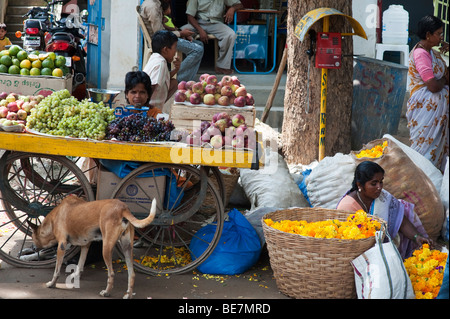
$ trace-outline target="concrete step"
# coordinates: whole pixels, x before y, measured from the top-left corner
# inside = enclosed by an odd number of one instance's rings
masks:
[[[9,0],[9,2],[8,7],[17,6],[47,6],[47,2],[43,0]]]
[[[37,6],[8,6],[7,11],[7,17],[12,16],[19,16],[23,19],[24,19],[23,16],[24,15],[31,9]]]
[[[276,79],[277,72],[273,72],[267,75],[251,74],[244,74],[234,73],[246,87],[248,92],[252,94],[255,100],[256,117],[260,119],[262,115]],[[283,119],[284,107],[284,102],[286,79],[286,72],[284,72],[282,76],[276,92],[276,94],[272,102],[272,105],[265,124],[269,125],[273,128],[281,131]]]

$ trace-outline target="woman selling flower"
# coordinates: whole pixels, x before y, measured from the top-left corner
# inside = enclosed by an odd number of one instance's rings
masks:
[[[449,70],[439,53],[431,48],[440,44],[443,39],[443,22],[437,17],[428,15],[419,20],[417,36],[421,39],[412,50],[409,57],[409,71],[408,76],[410,80],[409,88],[410,96],[407,105],[407,111],[406,115],[410,132],[411,147],[430,160],[439,170],[444,171],[448,153],[449,126],[448,122],[449,112]]]
[[[414,211],[414,205],[408,202],[397,199],[388,192],[383,189],[384,169],[374,162],[368,161],[364,161],[359,164],[355,171],[352,187],[338,203],[337,209],[351,211],[363,210],[368,213],[379,217],[386,221],[389,234],[395,241],[397,235],[400,242],[396,245],[403,258],[409,257],[416,248],[424,243],[432,244],[426,233],[418,216]]]

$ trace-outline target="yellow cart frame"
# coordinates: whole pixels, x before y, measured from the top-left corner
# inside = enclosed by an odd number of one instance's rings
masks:
[[[157,236],[146,242],[149,246],[157,245],[161,247],[156,253],[156,265],[152,268],[142,264],[148,260],[141,255],[139,262],[135,259],[135,269],[153,275],[163,273],[172,274],[183,273],[194,268],[206,259],[212,252],[217,244],[221,234],[224,221],[224,203],[225,199],[224,182],[218,167],[258,169],[263,165],[261,157],[262,149],[258,142],[256,150],[216,149],[189,146],[183,143],[138,143],[111,141],[101,141],[25,133],[0,132],[0,150],[7,150],[0,158],[0,199],[0,217],[3,212],[11,220],[0,225],[0,258],[16,266],[32,268],[52,267],[56,258],[40,259],[44,253],[32,247],[30,230],[27,220],[39,223],[46,215],[63,197],[75,192],[70,190],[71,186],[58,181],[54,182],[40,177],[39,169],[49,176],[54,167],[67,167],[72,175],[88,187],[76,187],[82,197],[88,200],[96,200],[87,177],[76,165],[71,162],[71,158],[90,158],[96,161],[102,159],[141,162],[141,166],[133,170],[119,183],[111,198],[116,198],[128,185],[129,181],[133,181],[145,173],[165,169],[170,172],[170,185],[175,174],[178,186],[180,173],[189,174],[185,186],[190,181],[198,181],[183,189],[187,203],[183,209],[163,210],[148,229],[142,232],[139,238],[147,239],[151,234]],[[177,250],[181,245],[189,250],[190,239],[197,236],[198,227],[209,223],[216,228],[214,236],[201,256],[193,256],[192,261],[183,264]],[[58,200],[44,209],[39,199],[49,195],[55,190],[59,191]],[[211,203],[213,208],[204,219],[198,220],[197,212],[206,202]],[[161,264],[167,254],[172,254],[175,266],[165,269]],[[195,229],[183,229],[183,234],[177,232],[177,228],[190,223],[197,224]],[[12,251],[18,247],[7,248],[16,238],[19,233],[21,237],[18,251]],[[2,232],[9,225],[14,227],[13,233],[3,236]],[[67,259],[79,252],[74,248],[70,253],[66,252]],[[28,256],[38,256],[37,262]],[[155,177],[155,189],[158,184]],[[138,218],[143,217],[135,213]]]

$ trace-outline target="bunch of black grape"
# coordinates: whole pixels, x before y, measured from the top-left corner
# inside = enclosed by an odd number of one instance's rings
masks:
[[[162,119],[157,120],[151,117],[147,117],[140,113],[136,113],[125,117],[113,120],[108,126],[106,130],[106,139],[115,139],[120,141],[141,142],[170,141],[171,139],[171,133],[175,128],[171,121],[166,121]]]

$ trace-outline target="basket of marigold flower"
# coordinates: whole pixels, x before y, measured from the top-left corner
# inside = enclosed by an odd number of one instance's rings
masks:
[[[368,215],[364,211],[352,212],[319,208],[315,208],[296,208],[276,211],[265,215],[262,220],[263,229],[271,264],[278,289],[284,294],[293,298],[304,299],[338,299],[357,298],[353,269],[350,262],[375,245],[375,231],[382,229],[385,222],[380,218]]]
[[[439,293],[443,280],[445,267],[448,253],[430,249],[429,244],[424,244],[421,248],[414,251],[412,256],[408,258],[404,261],[404,264],[409,276],[415,293],[416,299],[435,299]]]

